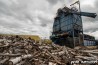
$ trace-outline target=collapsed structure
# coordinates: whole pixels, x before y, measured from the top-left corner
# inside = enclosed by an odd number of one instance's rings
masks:
[[[82,12],[75,7],[73,7],[69,8],[65,6],[66,7],[58,9],[56,17],[54,18],[53,31],[51,36],[50,37],[53,42],[60,45],[65,45],[73,48],[73,47],[81,45],[86,45],[84,46],[91,45],[96,45],[95,42],[95,38],[91,36],[83,34],[83,29],[82,20],[81,16],[85,16],[89,17],[94,18],[98,15],[95,13]]]

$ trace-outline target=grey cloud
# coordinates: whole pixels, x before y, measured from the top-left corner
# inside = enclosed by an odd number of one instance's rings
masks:
[[[26,5],[18,4],[18,5],[13,3],[13,4],[9,6],[4,3],[5,2],[0,1],[0,14],[1,14],[14,17],[20,20],[28,20],[33,21],[33,18],[30,13],[28,13],[27,9],[27,5],[25,4]]]
[[[50,20],[46,19],[48,18],[43,18],[43,17],[39,15],[40,18],[39,19],[41,23],[42,24],[33,24],[37,21],[33,18],[38,18],[36,17],[37,15],[35,12],[34,14],[35,10],[41,11],[40,10],[40,8],[42,7],[37,8],[38,6],[37,7],[35,6],[33,6],[32,2],[30,5],[30,3],[32,0],[28,1],[29,0],[25,0],[25,3],[24,0],[17,0],[17,3],[11,2],[10,0],[7,0],[8,1],[12,3],[9,4],[8,2],[8,5],[6,1],[6,0],[3,1],[4,2],[0,1],[0,29],[1,27],[0,32],[5,33],[9,33],[24,34],[34,34],[32,33],[37,34],[38,34],[39,30],[39,28],[43,29],[44,28],[45,31],[45,27],[46,27],[48,22],[50,23]],[[39,34],[45,34],[46,33],[47,34],[46,30],[44,33],[43,32],[43,31]],[[43,10],[41,9],[42,11],[46,11],[48,10]],[[3,20],[1,19],[4,18]],[[36,1],[34,0],[32,1]],[[32,8],[34,7],[34,9]]]
[[[13,4],[10,6],[5,4],[5,2],[0,1],[0,14],[4,15],[3,16],[2,18],[7,18],[8,17],[7,21],[5,20],[1,20],[1,17],[0,20],[0,26],[4,27],[4,29],[5,27],[7,32],[7,28],[8,29],[10,33],[14,32],[12,33],[17,33],[15,32],[20,33],[18,32],[23,33],[25,33],[25,31],[30,33],[35,32],[37,32],[37,30],[33,30],[33,28],[31,31],[32,26],[36,26],[36,29],[38,25],[34,25],[33,21],[34,22],[37,22],[33,20],[33,16],[32,15],[34,14],[29,13],[29,12],[28,8],[30,8],[26,6],[27,2],[25,5],[23,1],[20,1],[23,3],[19,4],[19,2],[17,6],[17,4]],[[28,20],[29,22],[32,24],[28,24]],[[26,29],[24,31],[24,28],[28,28]],[[31,11],[33,11],[32,8]],[[16,31],[17,29],[18,31]],[[4,32],[3,30],[2,32]],[[14,19],[11,19],[12,18]],[[13,22],[10,22],[11,21]],[[13,31],[11,32],[10,31]]]
[[[41,23],[42,28],[43,27],[46,27],[47,25],[48,24]]]
[[[98,0],[95,1],[95,5],[97,8],[98,4]]]
[[[0,20],[0,26],[2,26],[6,28],[13,28],[18,29],[22,28],[20,24],[16,22],[9,23],[11,22],[8,21]]]
[[[85,29],[84,32],[91,32],[92,33],[97,31],[98,29],[98,28],[92,28],[88,29]]]
[[[91,12],[91,13],[96,13],[97,15],[96,18],[84,17],[84,16],[82,17],[83,20],[82,20],[84,25],[83,24],[84,32],[88,33],[87,32],[94,33],[94,32],[98,31],[98,8],[97,7],[98,6],[98,1],[97,0],[95,1],[94,6],[89,5],[89,6],[83,5],[81,6],[81,8],[83,12]],[[91,25],[90,23],[92,23]],[[89,25],[89,26],[88,26]],[[88,27],[87,26],[88,26]]]
[[[10,15],[11,14],[9,8],[6,4],[1,1],[0,2],[0,14]]]
[[[39,33],[39,28],[48,30],[46,31],[40,31],[40,34],[48,34],[47,31],[48,33],[50,29],[47,28],[52,28],[53,22],[54,22],[52,18],[50,20],[48,16],[49,15],[51,16],[49,17],[53,16],[49,14],[51,14],[56,15],[55,13],[56,13],[57,8],[60,8],[58,7],[62,5],[56,4],[59,3],[64,4],[64,0],[41,0],[43,1],[35,0],[0,0],[0,26],[1,26],[0,28],[5,29],[4,33],[6,31],[10,33],[20,33],[18,34],[22,33],[24,34],[29,33],[27,34],[31,33],[29,34],[35,33],[35,34]],[[97,9],[98,3],[98,1],[96,0],[96,2],[94,3],[96,3],[94,7],[88,6],[83,6],[82,9],[84,11],[86,11],[98,13],[98,7]],[[92,22],[96,22],[93,24],[96,24],[98,20],[98,17],[94,18],[96,19],[88,18],[83,18],[83,23],[87,22],[89,25],[89,21]],[[95,28],[92,24],[92,28],[88,28],[90,27],[84,29],[85,32],[95,32],[97,29],[98,31],[98,29],[95,25]],[[67,3],[69,6],[69,2],[70,3],[70,5],[72,0],[66,0],[65,3]],[[37,22],[36,19],[39,19],[40,22],[37,24],[33,24]],[[2,18],[8,19],[6,20],[2,20]],[[39,11],[44,12],[40,14],[39,12],[41,12]],[[38,11],[38,13],[35,13],[35,11]],[[2,31],[4,30],[0,30],[0,32]],[[48,2],[49,4],[49,5],[47,4]],[[81,2],[82,4],[82,1]],[[3,27],[5,28],[2,28]]]
[[[41,25],[42,27],[46,27],[48,24],[53,22],[53,21],[46,18],[44,18],[40,16],[38,16],[39,21],[40,19]]]
[[[61,0],[47,0],[50,4],[54,5],[59,1]]]
[[[91,33],[98,31],[98,22],[97,24],[98,21],[92,21],[94,22],[90,21],[92,22],[88,21],[84,21],[83,24],[84,33],[85,32],[93,32]]]
[[[6,27],[9,27],[9,28],[21,28],[21,24],[20,24],[22,22],[22,23],[27,23],[28,19],[30,21],[33,22],[33,17],[32,16],[31,13],[28,13],[28,10],[27,10],[27,5],[20,4],[18,3],[18,5],[12,2],[12,4],[9,5],[9,4],[6,4],[6,2],[2,2],[2,1],[0,1],[0,16],[5,18],[9,18],[9,19],[7,19],[8,21],[5,22],[4,20],[2,21],[1,18],[0,19],[1,22],[0,23],[2,25]],[[12,20],[10,18],[15,18]],[[10,23],[9,21],[14,21]],[[15,20],[17,20],[15,21]],[[5,0],[6,1],[6,0]],[[18,1],[18,0],[17,1]],[[23,22],[24,21],[24,22]]]

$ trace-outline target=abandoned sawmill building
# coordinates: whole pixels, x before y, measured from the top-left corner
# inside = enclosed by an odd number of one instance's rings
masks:
[[[82,17],[80,16],[92,17],[90,18],[94,18],[98,15],[96,13],[82,12],[76,8],[75,7],[69,8],[65,6],[64,8],[60,8],[58,9],[56,17],[54,18],[53,31],[51,36],[50,37],[50,38],[54,43],[62,45],[64,44],[68,46],[73,48],[73,47],[81,45],[86,46],[92,46],[96,45],[95,41],[95,37],[88,35],[83,33],[83,23],[82,25],[83,21],[82,23]],[[65,33],[69,33],[67,34],[65,36]],[[64,33],[64,37],[63,35]],[[62,36],[59,36],[60,35]]]

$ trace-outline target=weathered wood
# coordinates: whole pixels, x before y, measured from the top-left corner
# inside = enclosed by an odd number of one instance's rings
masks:
[[[91,53],[96,54],[98,54],[98,50],[80,50],[83,52]]]
[[[6,54],[0,53],[0,56],[7,56],[14,57],[21,56],[21,54]]]
[[[66,47],[64,45],[63,49],[65,52],[68,58],[70,58],[70,56]]]
[[[58,65],[55,63],[51,62],[50,61],[48,65]]]
[[[6,58],[0,61],[0,65],[4,64],[5,62],[9,60],[9,57]]]
[[[68,47],[64,46],[60,46],[55,44],[47,44],[41,43],[43,44],[38,44],[31,42],[30,41],[32,40],[22,38],[21,40],[20,37],[16,37],[12,36],[13,37],[4,37],[5,40],[1,43],[0,44],[0,50],[1,48],[0,55],[0,63],[4,65],[23,65],[21,64],[26,65],[59,65],[57,64],[62,65],[69,65],[69,62],[72,60],[80,60],[78,61],[87,60],[98,60],[97,51],[98,50],[83,50],[81,51],[82,47],[79,48],[81,48],[80,50],[78,49],[72,49]],[[6,58],[8,57],[9,59]],[[11,42],[8,42],[9,41]],[[89,52],[91,53],[88,53]]]
[[[78,58],[86,60],[92,60],[90,61],[94,60],[98,60],[98,59],[97,59],[93,57],[81,56],[75,56],[75,58]]]
[[[22,61],[19,63],[15,65],[22,65],[27,61]]]
[[[0,46],[0,48],[4,48],[9,46],[9,44],[5,44],[7,45]]]
[[[56,63],[61,64],[62,64],[58,59],[57,57],[52,54],[48,51],[47,52],[52,58],[53,56],[53,60],[54,59]]]
[[[13,62],[11,63],[16,64],[19,62],[23,60],[21,59],[31,58],[33,56],[30,54],[26,55],[22,55],[22,56],[10,59],[9,62]]]

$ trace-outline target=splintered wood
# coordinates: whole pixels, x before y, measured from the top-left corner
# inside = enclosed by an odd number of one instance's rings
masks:
[[[84,51],[83,49],[72,49],[68,47],[64,46],[61,46],[53,44],[43,44],[45,43],[39,44],[35,43],[34,40],[30,39],[30,38],[28,39],[22,38],[18,36],[0,36],[0,65],[91,65],[89,64],[77,64],[73,61],[86,61],[84,60],[89,61],[97,61],[98,59],[98,55],[97,51],[96,53],[92,50],[91,51],[89,50]],[[96,51],[98,50],[94,50]]]

